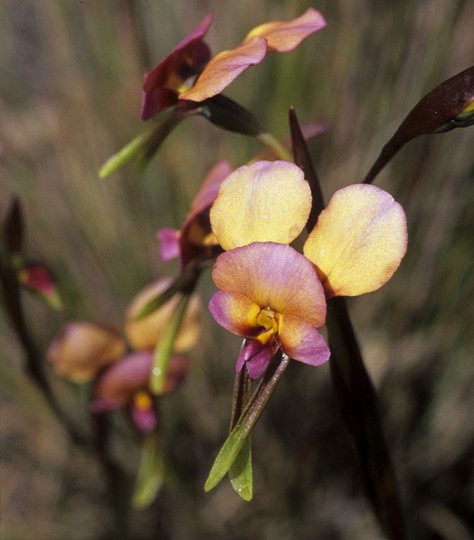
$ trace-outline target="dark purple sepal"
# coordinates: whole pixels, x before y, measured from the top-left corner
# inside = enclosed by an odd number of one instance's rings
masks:
[[[411,140],[421,135],[444,132],[459,127],[465,127],[473,122],[462,122],[456,123],[456,119],[469,105],[474,99],[474,65],[467,69],[447,80],[423,97],[407,116],[393,136],[383,148],[378,158],[365,178],[364,183],[371,183],[377,175],[402,147]],[[472,120],[472,114],[468,115]]]

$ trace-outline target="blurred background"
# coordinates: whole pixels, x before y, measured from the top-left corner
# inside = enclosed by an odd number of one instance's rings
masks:
[[[279,137],[286,136],[288,107],[294,105],[300,121],[323,121],[329,130],[309,144],[326,199],[339,187],[362,180],[384,144],[417,101],[437,84],[474,64],[474,2],[459,0],[397,0],[387,4],[373,0],[268,1],[175,0],[3,0],[0,5],[0,214],[3,220],[13,194],[21,197],[26,219],[28,256],[46,262],[56,274],[65,309],[58,315],[25,295],[29,326],[42,352],[65,321],[78,318],[122,326],[125,307],[137,291],[157,277],[177,273],[176,264],[159,262],[156,231],[164,226],[179,227],[206,172],[217,160],[226,158],[236,168],[262,149],[258,141],[219,130],[201,118],[188,119],[171,134],[144,174],[130,164],[102,181],[96,175],[104,161],[147,127],[139,120],[142,77],[212,10],[215,19],[206,39],[214,53],[236,46],[253,26],[266,21],[296,18],[311,6],[321,11],[329,24],[291,53],[268,56],[262,64],[245,72],[225,93],[248,108]],[[409,252],[389,285],[348,304],[368,369],[377,390],[385,433],[393,458],[413,539],[468,540],[474,532],[474,422],[473,418],[474,270],[472,250],[474,187],[474,128],[413,140],[378,177],[375,183],[391,192],[408,213]],[[187,384],[161,403],[168,471],[166,483],[150,509],[131,512],[132,538],[323,539],[347,540],[383,538],[361,491],[356,461],[333,397],[327,365],[317,369],[292,364],[253,433],[254,501],[242,502],[226,481],[206,495],[202,486],[229,427],[234,370],[241,339],[226,333],[204,313],[202,339],[189,356],[192,366]],[[23,355],[4,313],[0,313],[0,397],[2,410],[1,533],[4,540],[116,538],[101,471],[94,457],[85,449],[74,447],[33,383],[23,374]],[[87,392],[50,375],[55,389],[70,416],[87,425]],[[140,454],[116,412],[114,452],[133,479]],[[215,289],[207,274],[198,289],[206,303]]]

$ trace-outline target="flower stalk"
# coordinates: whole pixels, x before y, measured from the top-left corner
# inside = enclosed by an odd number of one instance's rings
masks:
[[[289,357],[278,352],[273,359],[269,367],[263,376],[258,386],[232,431],[222,447],[214,462],[204,487],[205,491],[209,491],[215,487],[222,479],[235,461],[247,438],[250,434],[261,415],[267,403],[274,391],[283,374],[286,370],[290,361]]]

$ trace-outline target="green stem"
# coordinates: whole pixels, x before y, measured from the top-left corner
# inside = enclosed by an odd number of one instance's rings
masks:
[[[236,373],[234,385],[234,390],[231,422],[230,431],[234,428],[243,411],[249,402],[251,397],[252,383],[245,365],[240,372]],[[242,345],[241,350],[245,347],[249,340],[244,339]]]
[[[154,352],[153,365],[150,381],[150,388],[153,394],[161,394],[163,390],[168,370],[176,339],[186,313],[186,309],[194,289],[197,277],[189,291],[183,291],[183,295],[180,299],[172,316]]]
[[[120,538],[125,540],[129,538],[129,525],[128,521],[130,505],[130,489],[131,487],[129,479],[122,467],[110,456],[109,449],[109,444],[110,424],[105,414],[96,414],[94,413],[90,415],[94,438],[93,442],[96,455],[101,465],[104,474],[109,502],[114,513],[116,532]]]
[[[285,148],[271,133],[266,132],[264,133],[259,133],[256,137],[257,139],[269,148],[274,151],[277,156],[282,160],[286,161],[293,162],[293,157],[292,153]]]

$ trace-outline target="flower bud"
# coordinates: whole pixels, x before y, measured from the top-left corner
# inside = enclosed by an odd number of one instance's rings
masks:
[[[56,373],[77,383],[87,382],[94,378],[101,368],[116,361],[125,351],[126,347],[124,340],[115,329],[83,321],[76,321],[67,324],[50,345],[47,352],[47,358],[53,364],[53,368]]]
[[[174,312],[181,295],[177,293],[166,303],[145,317],[138,317],[144,306],[151,300],[165,290],[172,281],[168,279],[162,279],[153,283],[138,293],[132,301],[127,311],[125,325],[125,333],[128,341],[133,349],[138,350],[154,349],[161,338]],[[192,296],[181,329],[176,340],[174,350],[178,352],[188,349],[194,345],[199,335],[200,329],[200,322],[201,302],[197,296]]]

